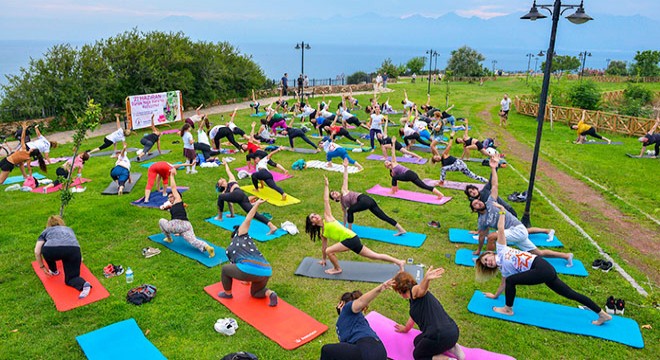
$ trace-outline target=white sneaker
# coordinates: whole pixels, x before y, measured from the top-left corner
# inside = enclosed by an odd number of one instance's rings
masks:
[[[145,152],[141,149],[138,149],[136,152],[137,157],[141,157],[144,153]]]
[[[553,229],[551,229],[548,234],[547,242],[552,242],[554,240],[555,230]]]
[[[199,172],[196,170],[192,170],[191,169],[190,174],[196,174]]]
[[[86,187],[75,187],[71,189],[71,192],[74,193],[81,193],[85,191],[86,191]]]

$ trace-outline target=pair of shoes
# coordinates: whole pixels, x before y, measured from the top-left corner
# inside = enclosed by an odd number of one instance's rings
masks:
[[[158,248],[148,247],[142,249],[142,255],[146,258],[150,258],[157,255],[161,253],[161,249],[160,251]]]
[[[625,311],[625,300],[621,299],[617,299],[615,300],[614,296],[610,296],[607,300],[605,305],[605,309],[606,313],[610,314],[623,315]]]
[[[441,226],[441,224],[437,221],[433,220],[429,222],[428,221],[427,225],[434,228],[440,228]]]
[[[199,172],[196,170],[190,170],[190,174],[196,174]]]
[[[613,263],[609,261],[605,261],[605,259],[600,266],[600,270],[601,270],[604,272],[609,272],[613,266]]]
[[[517,199],[518,195],[520,195],[520,193],[516,192],[514,192],[507,197],[509,201],[511,201],[515,202]]]
[[[109,264],[103,269],[104,275],[107,278],[109,278],[121,275],[124,273],[124,269],[121,265],[117,265]]]

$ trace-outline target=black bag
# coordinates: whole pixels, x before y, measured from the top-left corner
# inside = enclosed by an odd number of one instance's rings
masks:
[[[144,284],[130,290],[129,291],[126,298],[128,302],[138,305],[149,302],[155,297],[157,290],[155,286],[148,284]]]
[[[234,352],[236,353],[231,353],[224,356],[221,360],[258,360],[257,356],[251,353],[247,352]]]

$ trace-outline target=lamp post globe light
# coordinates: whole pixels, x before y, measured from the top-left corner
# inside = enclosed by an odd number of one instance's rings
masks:
[[[436,56],[437,58],[438,54],[438,53],[432,49],[428,50],[425,53],[429,55],[429,66],[428,79],[428,83],[427,94],[430,94],[431,74],[432,72],[432,67],[433,57]]]
[[[535,0],[529,12],[520,19],[536,21],[534,20],[541,19],[548,17],[539,12],[538,8],[544,9],[550,13],[552,17],[552,23],[549,46],[547,51],[542,86],[539,102],[537,118],[537,130],[528,186],[526,203],[524,213],[521,221],[526,227],[531,227],[530,213],[531,203],[533,196],[534,185],[539,153],[548,94],[550,79],[550,72],[552,65],[552,60],[554,53],[557,28],[560,16],[568,9],[576,9],[575,13],[565,17],[574,24],[581,24],[594,19],[585,13],[582,0],[579,5],[563,4],[561,0],[555,0],[553,4],[547,4],[537,5]]]
[[[305,75],[304,68],[304,54],[305,50],[310,50],[311,48],[309,44],[302,41],[301,43],[297,43],[295,47],[296,50],[301,50],[301,75],[303,76]],[[300,95],[300,99],[301,103],[303,101],[304,87],[304,82],[302,88],[302,90]]]
[[[495,65],[498,63],[497,60],[493,60],[491,61],[492,67],[492,71],[494,77],[495,75]]]

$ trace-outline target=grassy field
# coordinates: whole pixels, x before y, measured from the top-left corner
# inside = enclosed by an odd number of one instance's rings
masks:
[[[320,245],[302,234],[257,244],[275,270],[269,285],[283,299],[329,326],[330,330],[310,343],[294,351],[285,350],[239,319],[240,329],[230,338],[213,331],[215,319],[235,316],[203,291],[204,286],[220,281],[220,267],[210,269],[161,247],[163,253],[151,259],[142,258],[141,248],[154,245],[146,236],[159,232],[158,218],[170,218],[168,213],[131,206],[130,202],[142,196],[146,175],[131,194],[121,197],[103,196],[99,193],[110,183],[109,172],[115,161],[109,158],[91,158],[84,170],[84,176],[93,179],[85,192],[77,195],[66,211],[66,223],[74,229],[82,247],[85,262],[111,294],[109,299],[59,314],[30,267],[35,240],[45,226],[47,217],[59,210],[59,196],[14,192],[1,194],[6,206],[3,216],[4,231],[0,238],[0,302],[9,305],[1,312],[0,359],[85,358],[74,337],[132,316],[166,357],[174,359],[216,359],[229,352],[241,350],[254,352],[264,359],[317,359],[322,345],[338,341],[334,329],[337,298],[346,291],[371,289],[375,284],[326,281],[294,276],[294,271],[304,256],[321,257]],[[363,240],[373,250],[447,269],[443,278],[433,282],[431,288],[461,329],[460,344],[503,353],[522,359],[571,359],[654,358],[660,350],[657,330],[643,330],[646,347],[641,350],[594,338],[572,335],[478,316],[467,311],[467,304],[475,290],[494,291],[500,280],[478,285],[474,280],[474,269],[454,265],[455,245],[448,242],[447,230],[451,227],[472,228],[477,224],[461,191],[444,190],[455,199],[440,207],[377,197],[380,206],[409,230],[429,234],[425,244],[417,249]],[[571,146],[575,133],[561,124],[545,131],[541,156],[576,178],[562,163],[603,184],[629,202],[660,217],[657,205],[657,161],[631,161],[622,153],[640,151],[635,139],[613,135],[612,140],[625,142],[619,147]],[[610,294],[627,300],[626,316],[657,328],[658,313],[651,303],[658,298],[654,285],[646,284],[646,275],[624,263],[620,264],[651,292],[649,299],[641,296],[616,272],[591,271],[588,278],[560,276],[565,282],[602,305]],[[469,117],[473,135],[481,137],[493,135],[476,115],[486,109],[496,121],[496,106],[504,92],[514,95],[528,92],[523,80],[500,80],[484,84],[452,83],[450,103],[456,105],[452,113],[457,117]],[[229,233],[202,220],[216,213],[215,181],[225,173],[218,168],[200,169],[196,175],[179,174],[177,184],[191,187],[185,195],[189,216],[198,236],[223,247],[229,245]],[[309,168],[280,184],[288,193],[304,201],[299,204],[280,208],[264,204],[260,210],[273,214],[276,225],[289,219],[303,232],[305,215],[322,211],[322,175],[328,175],[332,188],[339,188],[342,175]],[[599,253],[544,201],[536,196],[532,213],[536,226],[554,228],[568,251],[588,265]],[[362,192],[375,184],[388,185],[389,177],[381,162],[365,161],[366,154],[350,153],[367,169],[350,177],[350,189]],[[400,323],[407,321],[408,303],[390,290],[374,301],[370,307]],[[158,294],[152,303],[137,307],[125,302],[125,293],[140,282],[158,286]],[[426,102],[426,84],[391,84],[390,103],[399,109],[404,87],[412,101]],[[509,131],[521,142],[534,142],[535,122],[529,117],[511,114]],[[544,286],[520,287],[517,296],[573,306],[578,304],[558,296]],[[109,263],[133,267],[136,283],[126,284],[123,277],[103,279],[102,268]],[[502,195],[525,189],[527,183],[507,168],[500,172]],[[174,162],[183,160],[177,135],[163,135],[162,144],[173,152],[158,159]],[[607,200],[644,226],[653,229],[653,224],[633,209],[605,194]],[[323,154],[305,155],[283,152],[274,159],[287,167],[298,158],[323,160]],[[366,212],[357,214],[356,223],[382,227],[388,226]],[[421,177],[438,177],[439,167],[412,165]],[[598,242],[616,241],[596,228],[580,223]],[[444,103],[445,86],[434,86],[432,104]],[[239,112],[238,125],[247,130],[252,119],[248,110]],[[523,173],[527,173],[529,159],[506,158]],[[543,191],[552,199],[558,189],[543,181]],[[580,212],[570,204],[559,204],[574,219]],[[56,148],[50,156],[68,156],[71,147]],[[353,253],[342,253],[340,260],[364,261]],[[102,138],[87,139],[84,149],[102,144]],[[470,168],[485,177],[488,168],[471,163]],[[429,220],[438,220],[443,227],[436,230],[425,225]],[[128,138],[129,146],[139,146],[139,135]],[[449,174],[449,180],[467,181],[462,174]],[[624,84],[604,84],[603,89],[622,89]],[[240,153],[231,168],[244,165]],[[339,206],[333,204],[335,217],[341,214]],[[361,105],[367,103],[368,96],[359,96]],[[133,171],[147,172],[135,163]],[[213,115],[210,120],[218,122],[221,115]],[[453,155],[460,155],[461,148],[455,147]],[[48,174],[54,174],[55,166],[50,166]],[[513,205],[522,213],[522,204]],[[414,189],[405,183],[402,189]]]

